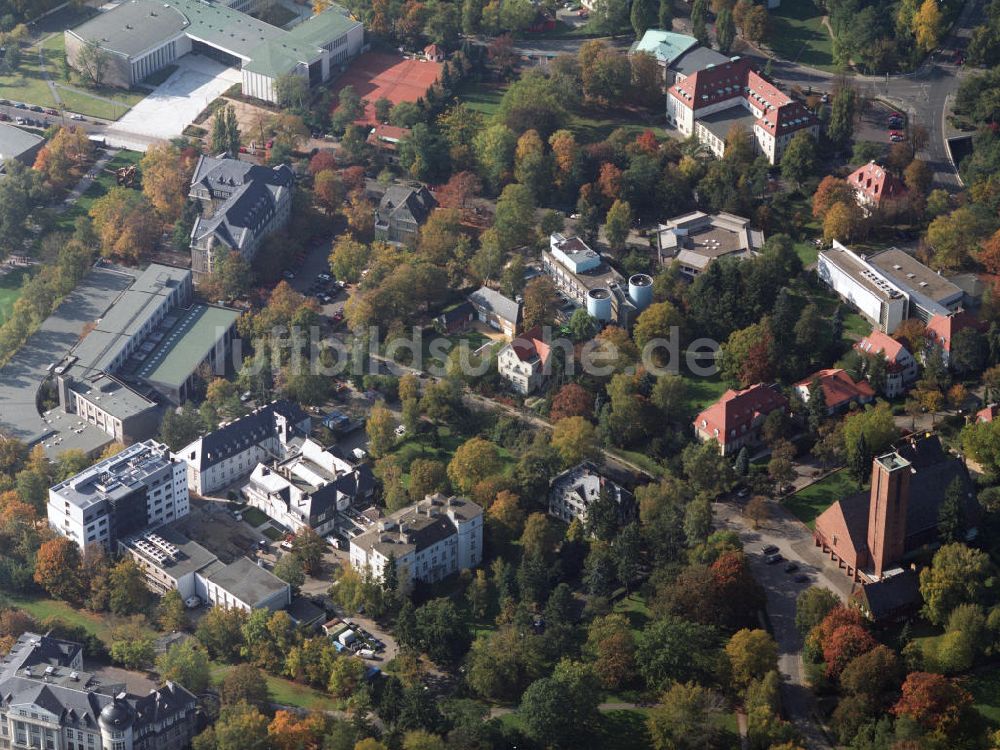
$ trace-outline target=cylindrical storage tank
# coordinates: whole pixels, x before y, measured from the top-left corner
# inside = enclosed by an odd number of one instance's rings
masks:
[[[639,310],[643,310],[649,306],[652,302],[653,296],[653,280],[651,276],[642,273],[632,275],[628,281],[628,294],[631,301]]]
[[[604,322],[609,322],[612,318],[612,303],[610,290],[603,288],[596,288],[588,291],[586,305],[588,314],[598,320]]]

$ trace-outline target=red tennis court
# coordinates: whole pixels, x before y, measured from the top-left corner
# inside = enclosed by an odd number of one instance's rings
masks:
[[[369,101],[364,120],[370,123],[375,124],[374,102],[384,96],[394,104],[405,101],[412,102],[423,96],[431,85],[438,79],[443,64],[423,60],[407,59],[401,55],[373,52],[368,52],[360,56],[351,63],[349,69],[335,83],[335,95],[343,86],[352,85],[360,97]]]

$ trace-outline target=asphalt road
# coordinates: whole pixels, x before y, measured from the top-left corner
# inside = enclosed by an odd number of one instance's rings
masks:
[[[808,529],[777,503],[772,503],[771,517],[755,529],[751,521],[742,515],[740,506],[724,501],[713,506],[717,527],[737,531],[744,545],[754,577],[766,590],[766,609],[779,652],[779,671],[782,677],[782,703],[786,716],[796,727],[810,750],[831,750],[832,746],[816,720],[815,697],[806,681],[802,660],[803,639],[795,627],[795,604],[798,593],[815,584],[829,589],[845,600],[851,590],[851,581],[817,550]],[[786,562],[767,565],[761,550],[766,545],[776,545],[785,560],[797,563],[800,570],[790,574],[784,570]],[[798,572],[804,572],[810,580],[798,583],[794,579]]]
[[[965,68],[942,60],[930,60],[913,74],[890,76],[854,76],[849,79],[867,95],[882,98],[907,112],[911,124],[918,123],[927,129],[929,137],[926,149],[920,155],[934,168],[934,186],[958,190],[962,184],[947,148],[947,138],[958,134],[947,126],[947,114],[963,77],[971,72]],[[787,88],[795,86],[817,90],[829,90],[840,76],[785,60],[772,59],[772,70],[775,79]],[[950,35],[941,45],[941,49],[949,52],[964,51],[974,27],[983,21],[983,0],[968,0]]]

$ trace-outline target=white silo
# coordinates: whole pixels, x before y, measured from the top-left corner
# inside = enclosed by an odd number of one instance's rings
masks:
[[[653,281],[652,277],[646,274],[639,273],[631,276],[628,280],[628,294],[629,298],[636,308],[641,311],[645,309],[652,303],[653,297]]]
[[[586,308],[589,315],[594,318],[603,322],[609,322],[612,318],[612,302],[610,289],[604,288],[595,288],[588,291],[586,303]]]

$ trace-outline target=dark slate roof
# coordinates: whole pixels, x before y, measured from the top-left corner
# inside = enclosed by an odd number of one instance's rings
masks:
[[[197,195],[198,188],[203,188],[216,200],[224,201],[210,217],[198,217],[192,235],[196,240],[210,234],[215,234],[221,242],[235,249],[244,247],[249,237],[258,235],[276,209],[282,191],[289,190],[294,182],[294,174],[287,165],[279,165],[273,168],[262,167],[235,159],[220,159],[202,156],[196,168],[192,183],[192,195]]]
[[[697,46],[682,54],[670,64],[669,68],[683,75],[688,76],[711,65],[720,65],[730,62],[729,58],[710,48]]]
[[[286,609],[289,615],[296,624],[313,624],[326,619],[326,613],[307,599],[300,596],[293,597],[291,604]]]
[[[901,573],[863,586],[859,595],[866,603],[872,619],[876,621],[891,617],[907,609],[919,607],[922,603],[919,586],[919,577],[915,571],[908,570]]]
[[[451,308],[442,312],[437,319],[442,325],[449,326],[456,322],[471,320],[475,313],[473,306],[469,301],[464,301]]]
[[[474,306],[487,312],[491,312],[499,317],[516,325],[520,318],[521,304],[507,297],[499,292],[488,287],[484,286],[469,295],[469,300]]]
[[[204,470],[230,456],[241,452],[251,445],[260,442],[276,435],[276,427],[275,414],[281,414],[293,425],[299,424],[309,419],[308,415],[295,403],[287,400],[278,400],[209,433],[200,438],[201,444],[200,470]]]
[[[122,684],[103,684],[91,673],[73,670],[72,665],[81,649],[79,644],[33,633],[25,633],[18,640],[7,656],[0,660],[0,703],[7,705],[22,703],[32,704],[55,715],[62,726],[97,732],[102,712],[108,711],[117,698],[135,714],[134,726],[137,734],[156,731],[154,724],[174,714],[194,712],[196,705],[196,698],[180,685],[168,683],[160,689],[140,697],[125,694]]]
[[[381,198],[378,209],[378,219],[384,223],[392,219],[399,221],[412,222],[421,226],[438,203],[424,186],[417,188],[401,185],[392,185]]]

